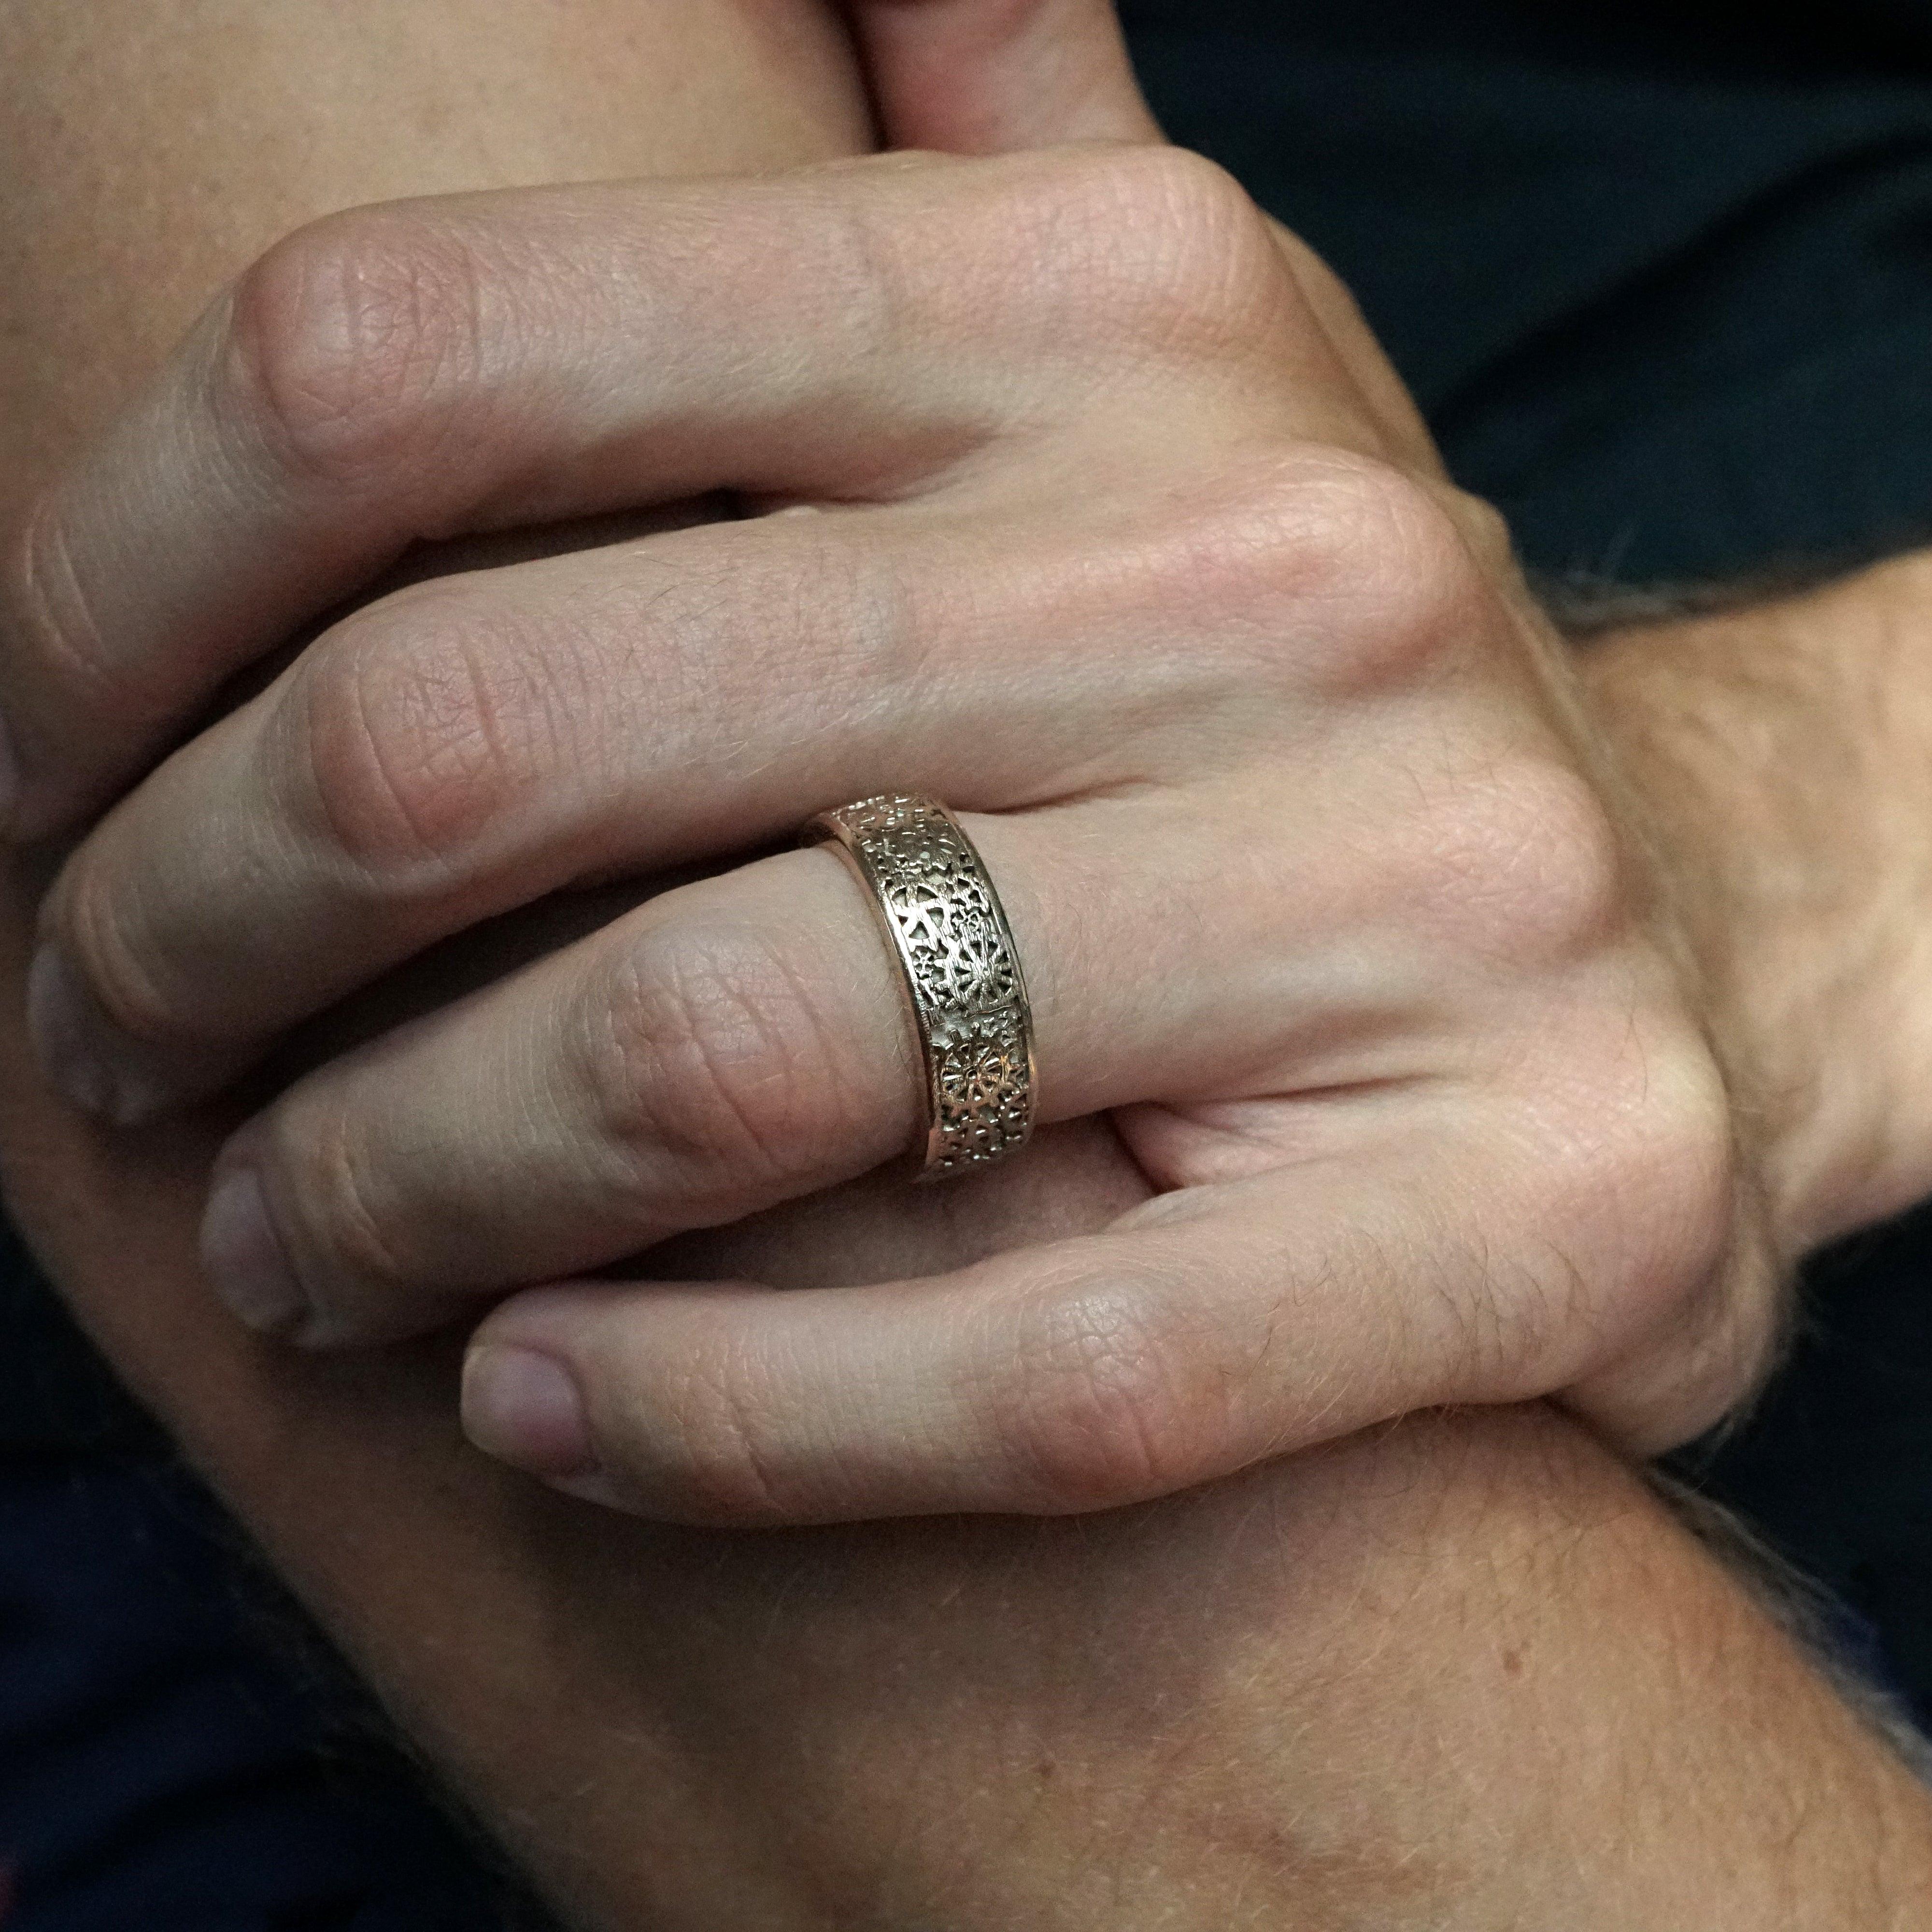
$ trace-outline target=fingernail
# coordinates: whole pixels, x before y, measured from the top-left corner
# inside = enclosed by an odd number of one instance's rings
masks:
[[[44,942],[35,952],[28,976],[27,1014],[29,1034],[43,1070],[57,1089],[81,1109],[123,1126],[138,1126],[170,1108],[177,1098],[172,1084],[152,1066],[152,1056],[112,1022],[79,980],[56,944]]]
[[[255,1169],[240,1166],[224,1174],[213,1187],[204,1214],[200,1238],[202,1266],[218,1298],[246,1326],[262,1333],[289,1329],[306,1312],[307,1301],[269,1215],[262,1186]]]
[[[551,1355],[500,1343],[472,1346],[464,1362],[461,1398],[462,1424],[470,1442],[482,1452],[520,1469],[548,1478],[583,1475],[594,1466],[594,1451],[580,1392],[569,1370]]]

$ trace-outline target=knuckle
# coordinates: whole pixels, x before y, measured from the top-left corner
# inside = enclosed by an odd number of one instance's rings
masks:
[[[1478,567],[1498,574],[1516,572],[1517,567],[1514,538],[1506,517],[1492,502],[1469,492],[1451,489],[1440,492],[1437,498],[1457,526],[1463,546]]]
[[[434,442],[454,397],[481,362],[482,270],[474,251],[452,232],[420,214],[391,208],[330,215],[284,238],[242,275],[232,292],[224,358],[224,399],[233,402],[281,461],[296,471],[347,486],[378,478]]]
[[[1222,648],[1238,655],[1244,676],[1350,696],[1403,687],[1436,676],[1449,658],[1492,648],[1498,629],[1496,592],[1468,544],[1460,515],[1438,489],[1394,465],[1337,448],[1307,446],[1226,472],[1191,520],[1186,562],[1197,604],[1204,598],[1216,618]]]
[[[1170,1492],[1207,1473],[1211,1444],[1225,1435],[1225,1402],[1210,1382],[1210,1359],[1150,1316],[1130,1285],[1093,1288],[1047,1304],[1030,1328],[1020,1360],[994,1378],[994,1421],[1029,1507],[1069,1514],[1120,1504]]]
[[[266,1145],[284,1184],[282,1196],[299,1230],[305,1287],[313,1299],[326,1298],[341,1313],[358,1288],[397,1285],[416,1279],[418,1256],[410,1251],[412,1238],[433,1250],[434,1232],[386,1200],[382,1174],[347,1108],[311,1104],[289,1108],[272,1118]]]
[[[1607,810],[1586,776],[1553,758],[1521,756],[1468,773],[1418,822],[1415,873],[1396,882],[1411,904],[1449,945],[1521,972],[1543,973],[1614,941],[1636,916],[1622,845]]]
[[[463,885],[487,862],[506,824],[566,762],[565,713],[550,682],[566,654],[521,650],[499,635],[502,623],[463,593],[425,587],[338,626],[329,649],[311,654],[293,685],[283,728],[264,740],[284,789],[296,788],[290,813],[364,890],[384,899],[432,896]]]
[[[1741,1222],[1739,1172],[1728,1098],[1713,1055],[1682,1018],[1630,1015],[1598,1015],[1595,1038],[1572,1033],[1536,1106],[1538,1162],[1528,1178],[1538,1221],[1552,1232],[1551,1252],[1568,1257],[1566,1291],[1524,1318],[1516,1358],[1541,1365],[1533,1393],[1545,1393],[1625,1351],[1634,1340],[1682,1320],[1688,1301],[1717,1283]]]
[[[1681,1284],[1701,1279],[1711,1271],[1737,1215],[1738,1175],[1730,1105],[1718,1067],[1708,1047],[1686,1024],[1648,1048],[1628,1104],[1628,1124],[1612,1157],[1604,1186],[1628,1202],[1642,1252],[1637,1270]]]
[[[0,573],[0,634],[4,634],[14,678],[30,663],[38,674],[92,702],[120,700],[125,672],[109,648],[94,615],[94,607],[70,546],[57,492],[39,498],[9,536]]]
[[[1173,145],[1137,144],[1102,148],[1065,164],[1078,179],[1088,179],[1118,212],[1127,227],[1144,226],[1159,234],[1215,235],[1220,230],[1246,224],[1254,205],[1246,191],[1229,172],[1198,152]]]
[[[1290,286],[1283,262],[1263,218],[1245,188],[1225,169],[1191,149],[1152,145],[1111,150],[1098,186],[1118,220],[1118,230],[1130,249],[1130,262],[1155,286],[1204,292],[1208,299],[1245,289],[1249,276],[1258,276],[1270,290]],[[1204,266],[1216,272],[1204,278],[1199,272]]]
[[[1285,506],[1307,586],[1330,620],[1331,672],[1352,689],[1396,685],[1430,674],[1449,659],[1489,640],[1493,628],[1493,592],[1467,544],[1462,526],[1439,492],[1407,472],[1374,459],[1329,450],[1307,464],[1296,502]]]
[[[749,1184],[782,1190],[789,1177],[810,1170],[828,1137],[844,1136],[861,1152],[877,1135],[876,1124],[860,1118],[844,1056],[830,1036],[809,993],[763,937],[733,926],[666,921],[630,943],[608,974],[598,976],[578,1033],[584,1060],[580,1076],[591,1100],[597,1144],[614,1154],[620,1198],[662,1197],[668,1174],[691,1213],[702,1215],[710,1198],[728,1207]]]
[[[1010,227],[1041,235],[1050,246],[1010,256],[1024,266],[1028,290],[1048,298],[1078,292],[1064,320],[1078,338],[1193,358],[1222,354],[1248,362],[1286,317],[1306,327],[1307,305],[1264,218],[1232,175],[1191,150],[1159,146],[1133,146],[1060,153],[1012,163]],[[1050,277],[1041,274],[1042,262],[1054,264]]]
[[[106,1016],[127,1037],[141,1046],[166,1049],[194,1044],[193,1033],[159,971],[128,922],[121,897],[112,890],[102,869],[87,864],[83,854],[60,893],[57,923],[62,956]]]

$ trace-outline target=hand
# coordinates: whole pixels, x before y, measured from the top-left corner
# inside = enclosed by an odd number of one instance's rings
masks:
[[[442,935],[584,878],[740,854],[842,798],[903,787],[961,806],[1007,900],[1034,986],[1047,1117],[1108,1110],[1160,1196],[1107,1228],[928,1280],[809,1292],[586,1283],[514,1297],[485,1323],[472,1351],[472,1429],[566,1487],[666,1514],[718,1520],[1101,1505],[1151,1494],[1416,1406],[1558,1390],[1638,1447],[1694,1432],[1747,1385],[1770,1341],[1772,1284],[1734,1173],[1723,1090],[1632,848],[1606,808],[1561,650],[1522,590],[1494,518],[1452,492],[1306,264],[1205,164],[1151,147],[974,163],[898,158],[754,184],[552,190],[377,210],[304,232],[243,280],[142,412],[33,520],[6,686],[28,826],[104,794],[232,671],[419,536],[732,488],[815,507],[417,586],[333,626],[260,695],[173,756],[82,843],[50,898],[36,1001],[43,1049],[77,1096],[123,1115],[156,1109],[238,1071],[282,1030]],[[910,1139],[916,1096],[892,970],[855,886],[824,852],[789,853],[667,894],[514,979],[308,1076],[235,1137],[210,1204],[210,1267],[239,1305],[316,1344],[386,1334],[856,1174]],[[532,1354],[588,1414],[536,1405]]]

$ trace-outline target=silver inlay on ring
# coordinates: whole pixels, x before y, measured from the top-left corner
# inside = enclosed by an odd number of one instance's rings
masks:
[[[925,1061],[928,1122],[920,1179],[961,1174],[992,1164],[1024,1145],[1033,1129],[1035,1085],[1031,1013],[1018,957],[999,898],[976,848],[950,812],[936,801],[908,795],[884,795],[854,802],[815,817],[803,831],[805,843],[833,842],[863,883],[900,963]]]

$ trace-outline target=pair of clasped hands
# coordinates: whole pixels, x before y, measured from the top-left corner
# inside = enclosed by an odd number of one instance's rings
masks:
[[[202,1236],[209,1281],[242,1321],[298,1347],[340,1349],[473,1320],[463,1412],[478,1446],[578,1496],[694,1522],[805,1521],[949,1510],[1073,1511],[1143,1499],[1424,1406],[1557,1396],[1638,1452],[1709,1426],[1751,1384],[1771,1346],[1776,1289],[1684,955],[1552,629],[1523,586],[1498,518],[1456,489],[1340,284],[1211,165],[1158,142],[1098,8],[1062,44],[898,59],[898,9],[872,7],[868,43],[887,124],[981,153],[898,153],[769,178],[568,187],[416,202],[334,216],[282,242],[224,292],[154,386],[34,508],[11,554],[0,693],[14,836],[78,836],[45,902],[29,1004],[41,1064],[76,1104],[129,1126],[231,1086],[315,1016],[438,944],[542,898],[616,879],[686,878],[505,977],[313,1066],[239,1126],[214,1168]],[[960,814],[1003,896],[1032,989],[1042,1124],[1105,1114],[1153,1192],[1108,1225],[928,1277],[806,1288],[613,1276],[622,1259],[835,1186],[898,1156],[922,1131],[918,1053],[891,958],[858,884],[830,854],[790,844],[814,812],[889,790],[943,799]],[[718,492],[743,513],[665,523],[369,594],[418,543],[700,502]]]

